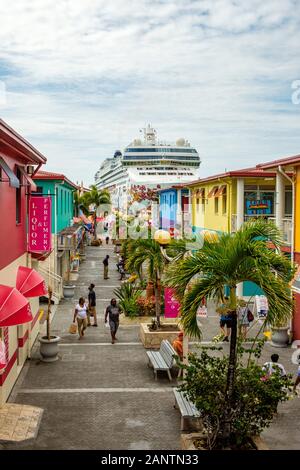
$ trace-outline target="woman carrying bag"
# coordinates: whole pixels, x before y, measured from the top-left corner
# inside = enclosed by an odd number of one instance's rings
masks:
[[[86,331],[87,325],[87,305],[85,302],[85,298],[81,297],[78,304],[76,305],[75,310],[73,322],[75,323],[76,318],[77,320],[78,328],[79,340],[83,339],[84,333],[85,329]]]

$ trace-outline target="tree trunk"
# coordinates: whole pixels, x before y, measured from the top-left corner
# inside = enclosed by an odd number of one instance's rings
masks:
[[[227,375],[227,380],[225,394],[226,400],[225,407],[224,420],[224,424],[222,436],[225,445],[228,445],[229,443],[232,427],[232,412],[234,409],[234,396],[235,374],[236,369],[237,349],[237,323],[236,300],[236,289],[232,288],[230,294],[230,308],[232,308],[231,314],[232,316],[232,325],[230,339],[230,346],[229,361]]]
[[[97,240],[97,210],[95,211],[94,220],[94,239]]]
[[[160,316],[161,312],[160,297],[160,281],[156,273],[155,286],[154,284],[155,302],[155,306],[156,318],[158,327],[160,327]]]

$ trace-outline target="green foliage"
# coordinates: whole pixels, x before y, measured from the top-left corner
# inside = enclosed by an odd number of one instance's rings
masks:
[[[114,290],[114,293],[119,300],[119,306],[126,316],[133,317],[138,316],[139,312],[139,306],[137,302],[142,293],[140,289],[135,288],[133,284],[124,282],[121,286]]]
[[[192,336],[201,336],[196,321],[196,313],[204,298],[222,301],[226,285],[233,290],[239,282],[251,281],[263,290],[268,300],[269,306],[268,318],[266,320],[271,326],[285,322],[290,318],[292,310],[292,299],[289,284],[293,271],[290,261],[281,253],[271,250],[268,246],[267,241],[271,241],[276,248],[281,244],[281,234],[277,227],[272,223],[260,220],[252,222],[247,222],[234,234],[223,234],[213,241],[205,241],[201,250],[185,257],[179,261],[170,264],[166,277],[168,284],[176,290],[177,295],[181,302],[182,323],[184,330]],[[230,305],[231,309],[235,309],[237,305]]]
[[[254,348],[247,350],[239,344],[238,349],[234,394],[230,410],[231,427],[230,444],[234,447],[243,445],[251,436],[260,434],[265,428],[269,426],[277,409],[278,403],[288,400],[292,389],[291,377],[282,377],[276,371],[267,381],[261,366],[255,361],[260,357],[263,341],[261,341]],[[222,448],[225,444],[222,433],[225,425],[227,401],[226,392],[227,372],[229,360],[226,355],[220,354],[223,348],[214,347],[210,348],[203,348],[199,357],[195,354],[189,355],[189,366],[183,366],[187,373],[180,388],[196,406],[200,412],[208,439],[209,448]],[[256,360],[250,360],[245,367],[245,355],[251,350]]]

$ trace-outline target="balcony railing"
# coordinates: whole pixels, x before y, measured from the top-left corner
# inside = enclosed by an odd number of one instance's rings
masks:
[[[292,217],[286,217],[282,219],[282,224],[281,228],[283,233],[284,240],[287,245],[291,245],[292,243],[292,236],[293,222]],[[266,215],[256,215],[252,216],[248,215],[245,215],[244,218],[245,223],[246,221],[258,219],[262,218],[265,220],[271,221],[275,223],[276,223],[276,219],[274,215],[270,216]],[[231,230],[232,232],[236,232],[237,228],[237,216],[238,215],[234,214],[231,217]]]

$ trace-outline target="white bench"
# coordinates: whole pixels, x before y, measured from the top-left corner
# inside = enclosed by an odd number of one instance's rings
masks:
[[[171,371],[172,366],[173,368],[174,360],[174,354],[176,357],[176,353],[171,344],[166,340],[162,340],[159,351],[147,351],[149,362],[153,368],[155,377],[155,380],[157,380],[157,371],[161,370],[167,372],[170,381],[172,380]]]
[[[179,409],[181,416],[181,431],[190,430],[190,421],[194,421],[196,425],[197,430],[201,429],[202,426],[199,419],[201,417],[201,413],[197,409],[193,403],[189,401],[189,399],[185,396],[184,392],[180,392],[178,389],[174,388],[173,390],[175,398],[175,403],[174,408]]]

